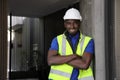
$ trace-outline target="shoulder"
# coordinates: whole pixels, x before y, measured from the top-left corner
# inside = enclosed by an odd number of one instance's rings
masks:
[[[91,38],[88,44],[89,45],[94,45],[94,40],[92,39]]]
[[[65,34],[61,34],[57,35],[57,37],[60,37],[64,35]]]
[[[86,44],[94,44],[94,41],[92,37],[84,35],[85,37],[84,41],[85,41]]]
[[[61,34],[57,36],[57,39],[63,39],[61,38],[66,35],[63,34]]]
[[[82,35],[85,42],[89,43],[89,41],[93,40],[93,38],[87,35],[83,35],[85,34]]]
[[[85,52],[90,52],[88,53],[94,54],[94,41],[95,40],[91,39],[88,44],[85,50]]]
[[[84,34],[85,38],[92,40],[90,39],[93,39],[91,36],[85,35]]]
[[[61,35],[58,35],[52,39],[52,43],[57,43],[59,37],[60,39],[63,35],[64,34],[59,34]]]

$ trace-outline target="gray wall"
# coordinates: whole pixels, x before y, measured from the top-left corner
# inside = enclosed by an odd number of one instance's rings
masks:
[[[104,20],[104,0],[80,0],[80,10],[83,17],[83,21],[81,25],[82,32],[93,37],[95,44],[95,80],[106,80],[105,64],[105,43],[104,34],[105,36],[104,30],[104,26],[105,28],[104,23],[105,25]]]
[[[119,69],[120,63],[120,0],[115,0],[115,50],[116,64],[116,80],[120,80],[120,67]]]
[[[80,12],[82,16],[83,20],[81,24],[81,31],[85,34],[91,36],[92,36],[92,32],[93,28],[92,29],[93,25],[92,15],[93,1],[95,0],[80,0]]]

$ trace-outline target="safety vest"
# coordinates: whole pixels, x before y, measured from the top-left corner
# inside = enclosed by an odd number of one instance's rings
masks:
[[[71,75],[73,70],[73,67],[67,64],[63,64],[61,65],[52,65],[51,68],[49,75],[49,79],[54,80],[70,80]],[[60,34],[62,35],[57,36],[58,46],[59,47],[58,54],[61,55],[71,55],[73,52],[71,47],[67,39],[66,40],[66,36],[64,34]],[[90,37],[82,35],[83,34],[80,34],[80,38],[77,46],[76,54],[82,56],[84,52],[84,51],[88,44],[91,39]],[[86,70],[79,70],[78,80],[94,80],[93,75],[93,73],[91,67],[90,67]]]

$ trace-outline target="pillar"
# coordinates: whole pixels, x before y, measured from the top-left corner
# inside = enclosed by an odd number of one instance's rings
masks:
[[[106,59],[105,54],[105,1],[103,0],[94,0],[93,2],[92,17],[93,15],[92,21],[93,19],[93,35],[95,42],[95,80],[106,80],[106,76],[105,63],[106,65],[105,61],[105,57]]]

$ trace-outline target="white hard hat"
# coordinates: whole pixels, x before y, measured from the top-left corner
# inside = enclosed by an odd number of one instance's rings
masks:
[[[74,8],[71,8],[67,10],[63,18],[64,20],[69,19],[76,19],[82,21],[82,18],[79,11],[78,10]]]

